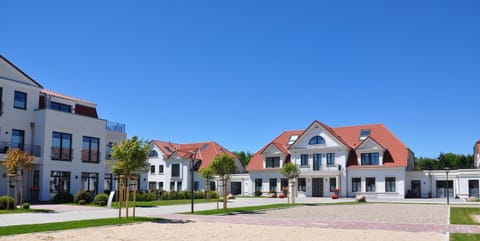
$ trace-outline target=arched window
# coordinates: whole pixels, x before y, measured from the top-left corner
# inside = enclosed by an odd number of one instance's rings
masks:
[[[309,145],[321,144],[325,144],[325,139],[323,137],[319,136],[315,136],[311,138],[309,142]]]
[[[158,157],[158,155],[157,151],[153,150],[151,150],[149,154],[150,157]]]

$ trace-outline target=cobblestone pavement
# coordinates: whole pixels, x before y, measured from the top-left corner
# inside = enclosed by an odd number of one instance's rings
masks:
[[[251,214],[242,214],[219,216],[185,215],[175,214],[171,214],[161,217],[177,220],[189,220],[199,222],[213,222],[245,224],[279,226],[287,226],[310,227],[344,229],[390,230],[395,231],[418,232],[459,233],[480,233],[480,225],[452,225],[448,224],[448,206],[444,205],[400,204],[361,204],[359,205],[337,205],[315,206],[304,206],[292,208],[273,210]]]

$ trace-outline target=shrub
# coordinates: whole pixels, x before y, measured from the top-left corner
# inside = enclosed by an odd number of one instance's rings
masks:
[[[201,191],[198,191],[194,192],[194,198],[197,199],[204,199],[206,194],[205,192]]]
[[[53,199],[53,202],[57,204],[68,203],[72,203],[74,200],[74,196],[68,192],[60,192],[56,194]]]
[[[210,194],[210,198],[213,199],[217,198],[217,192],[211,191]]]
[[[262,195],[262,192],[259,190],[257,190],[257,192],[256,190],[254,195],[257,197],[258,197]]]
[[[16,209],[15,200],[14,201],[13,197],[5,196],[1,196],[0,199],[0,209],[5,209],[7,208],[7,204],[10,204],[8,205],[10,209]]]
[[[185,192],[177,192],[177,198],[175,199],[186,199],[185,194]]]
[[[95,205],[104,206],[106,206],[107,205],[109,196],[106,194],[102,193],[95,195],[94,201],[93,201]]]
[[[84,200],[85,203],[83,204],[89,203],[91,200],[90,192],[85,190],[81,190],[77,192],[74,197],[74,203],[76,203],[80,204],[79,202],[82,200]]]
[[[84,199],[80,199],[78,202],[79,205],[84,205],[88,203],[84,200]]]
[[[30,204],[27,202],[26,202],[22,204],[22,208],[25,209],[30,209]]]

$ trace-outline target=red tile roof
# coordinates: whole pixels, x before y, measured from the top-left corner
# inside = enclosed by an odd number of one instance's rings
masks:
[[[69,96],[62,94],[60,94],[60,93],[45,89],[43,89],[39,91],[44,94],[53,96],[64,99],[80,103],[88,105],[94,107],[96,107],[96,104],[92,102],[91,102],[81,99]]]
[[[288,143],[292,135],[301,135],[303,132],[303,130],[294,130],[292,131],[286,131],[284,132],[273,140],[273,141],[269,143],[256,153],[253,155],[249,163],[246,168],[247,171],[259,170],[263,170],[263,157],[262,153],[272,144],[278,148],[281,152],[285,154],[289,154],[288,148],[291,146]]]
[[[183,158],[190,159],[193,151],[197,150],[196,153],[195,159],[202,160],[200,168],[207,167],[218,155],[226,154],[232,157],[237,158],[237,156],[224,147],[215,142],[205,142],[185,144],[178,144],[174,143],[155,140],[151,142],[163,151],[169,159],[171,155],[175,153]]]
[[[347,165],[350,166],[357,166],[355,150],[359,147],[364,140],[360,140],[360,131],[366,129],[371,129],[370,135],[367,139],[371,139],[373,140],[386,149],[383,166],[392,167],[406,167],[407,165],[409,153],[408,148],[382,124],[363,125],[332,128],[318,121],[314,121],[306,130],[316,123],[320,124],[324,129],[332,134],[336,138],[345,145],[349,154]],[[277,146],[283,146],[287,151],[286,153],[282,148],[277,148],[288,155],[289,153],[288,148],[291,146],[287,144],[291,135],[302,135],[306,132],[303,130],[298,130],[296,131],[286,131],[262,148],[261,150],[254,154],[246,169],[247,171],[264,170],[263,165],[264,158],[262,154],[271,144]]]
[[[359,146],[362,141],[360,138],[360,131],[366,129],[371,129],[370,137],[374,139],[378,143],[384,147],[389,153],[394,161],[390,162],[386,162],[382,165],[389,166],[406,167],[408,163],[408,148],[392,133],[382,124],[373,124],[371,125],[366,125],[352,126],[333,128],[334,131],[341,137],[350,144],[350,147],[355,149]]]

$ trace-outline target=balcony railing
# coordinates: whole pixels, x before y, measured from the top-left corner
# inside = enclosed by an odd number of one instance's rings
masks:
[[[120,132],[125,133],[126,129],[126,128],[125,124],[119,123],[117,122],[107,121],[106,125],[106,129],[109,131]]]
[[[25,145],[27,144],[19,145],[18,143],[6,142],[2,142],[4,141],[0,142],[0,153],[2,154],[6,154],[9,149],[12,148],[18,148],[24,151],[25,151],[31,155],[36,157],[40,157],[41,151],[41,149],[39,145]]]
[[[51,158],[52,160],[67,161],[72,161],[73,157],[73,149],[69,148],[51,147]]]

